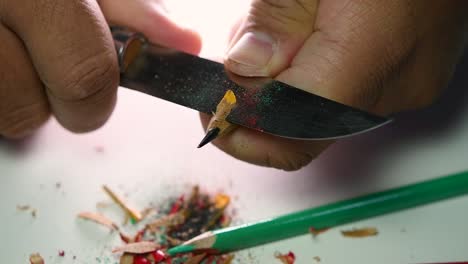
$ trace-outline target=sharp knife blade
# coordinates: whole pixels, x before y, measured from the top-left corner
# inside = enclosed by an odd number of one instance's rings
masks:
[[[140,35],[125,30],[113,28],[112,32],[114,37],[121,67],[121,86],[148,94],[204,113],[211,114],[228,89],[232,90],[237,98],[237,104],[228,117],[229,122],[262,132],[282,137],[309,140],[334,139],[353,135],[374,129],[390,122],[388,118],[374,115],[304,91],[284,83],[268,78],[257,78],[237,76],[227,71],[223,64],[178,51],[150,44]]]

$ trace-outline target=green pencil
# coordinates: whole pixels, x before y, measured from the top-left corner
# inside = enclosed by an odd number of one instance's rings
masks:
[[[318,230],[333,227],[347,223],[402,210],[421,205],[461,195],[468,193],[468,171],[448,176],[375,193],[306,210],[254,223],[221,229],[204,233],[176,247],[169,249],[167,253],[171,256],[194,251],[208,251],[218,253],[230,252],[251,247],[300,235],[309,233],[311,228]]]

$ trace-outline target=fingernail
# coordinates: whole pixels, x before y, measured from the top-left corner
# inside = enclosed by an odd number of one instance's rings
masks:
[[[268,35],[260,32],[248,32],[244,34],[230,50],[227,55],[226,63],[228,68],[235,73],[244,76],[269,76],[268,66],[273,56],[275,45],[274,39]]]

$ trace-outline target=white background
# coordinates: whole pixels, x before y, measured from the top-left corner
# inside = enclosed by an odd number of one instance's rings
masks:
[[[0,142],[0,249],[1,263],[27,263],[29,253],[39,251],[46,259],[46,263],[97,263],[96,256],[106,261],[112,247],[119,244],[119,239],[98,226],[76,220],[76,214],[83,210],[95,210],[96,202],[108,200],[99,187],[104,183],[123,193],[127,193],[130,201],[140,207],[189,189],[190,184],[199,183],[203,189],[213,192],[222,190],[232,195],[238,221],[244,222],[273,216],[369,192],[444,175],[450,173],[468,169],[467,155],[468,143],[467,79],[458,74],[456,82],[435,106],[425,111],[400,115],[393,124],[364,135],[341,141],[333,146],[311,165],[298,172],[290,173],[257,167],[235,160],[211,146],[200,149],[195,148],[203,134],[197,115],[194,111],[121,88],[117,108],[109,123],[98,131],[84,135],[75,135],[63,130],[53,119],[31,139],[15,143]],[[298,264],[314,263],[313,256],[319,256],[323,263],[408,263],[468,260],[468,198],[450,200],[412,210],[372,219],[333,229],[314,239],[304,236],[253,249],[239,254],[238,263],[280,263],[273,258],[273,252],[293,250],[296,254]],[[183,1],[171,1],[168,6],[177,8],[174,14],[202,32],[205,44],[202,55],[209,57],[222,55],[229,27],[246,7],[247,1],[227,1],[215,0]],[[358,239],[342,238],[340,229],[365,226],[377,227],[380,233],[377,237]],[[16,204],[28,204],[38,209],[37,219],[16,210]],[[115,207],[109,213],[118,219],[122,216]],[[57,257],[59,249],[66,250],[65,258]],[[56,182],[61,182],[61,188],[56,188]]]

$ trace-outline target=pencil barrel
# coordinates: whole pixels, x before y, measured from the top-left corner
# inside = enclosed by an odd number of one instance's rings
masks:
[[[422,205],[450,198],[468,193],[468,171],[449,176],[409,185],[338,202],[259,222],[215,231],[217,239],[213,247],[221,252],[234,251],[259,245],[308,233],[311,228],[318,229],[329,228],[356,221],[403,210]]]

